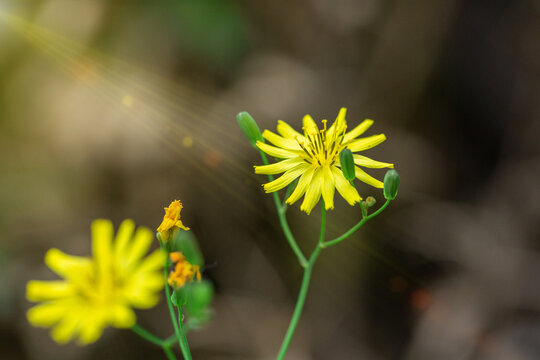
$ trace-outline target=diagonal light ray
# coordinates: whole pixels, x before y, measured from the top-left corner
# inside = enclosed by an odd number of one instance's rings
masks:
[[[234,108],[228,103],[219,102],[216,98],[198,91],[189,86],[178,83],[152,73],[128,63],[97,51],[16,16],[0,12],[0,18],[5,19],[8,24],[32,44],[44,52],[69,74],[91,89],[102,99],[114,106],[118,106],[126,117],[133,120],[160,143],[160,148],[186,161],[199,171],[215,185],[214,187],[200,186],[201,190],[218,199],[223,199],[222,193],[226,193],[255,214],[266,220],[267,214],[247,200],[239,191],[234,191],[231,185],[235,181],[243,186],[243,179],[257,177],[236,160],[246,155],[241,149],[251,149],[246,143],[230,132],[227,117],[217,113],[205,104],[217,105],[234,116]],[[195,120],[241,146],[233,151],[234,156],[226,156],[222,158],[223,163],[237,171],[227,173],[227,184],[192,154],[187,154],[187,149],[183,149],[169,138],[177,139],[177,135],[194,134],[198,132],[191,125],[189,121],[175,121],[162,111],[160,104],[178,111],[189,119]],[[365,242],[354,242],[365,252],[382,264],[413,281],[419,282],[392,261]],[[141,112],[133,111],[121,105],[123,99],[129,86],[133,84],[136,104],[152,115],[152,120],[161,125],[153,126]],[[195,139],[203,148],[221,153],[215,148],[216,143],[206,139],[205,133]],[[83,76],[89,65],[106,76],[102,75],[90,82]],[[132,74],[141,75],[165,86],[150,86],[133,78]],[[311,216],[307,221],[318,227],[317,217]],[[253,226],[253,224],[243,222],[245,226]],[[335,225],[329,224],[330,228],[336,229]],[[173,89],[168,93],[164,88]],[[151,104],[155,101],[158,106]]]
[[[27,40],[40,49],[47,52],[63,69],[80,80],[94,91],[98,95],[105,100],[115,105],[120,104],[119,100],[125,91],[118,92],[118,86],[113,83],[103,76],[99,77],[99,85],[92,82],[85,81],[77,71],[81,63],[72,57],[68,56],[60,50],[42,39],[34,30],[32,26],[26,25],[16,21],[13,26],[23,34]],[[158,131],[156,127],[150,124],[136,112],[132,112],[122,107],[122,111],[132,119],[136,120],[138,124],[147,130],[163,144],[166,149],[189,162],[192,166],[200,171],[215,185],[215,188],[211,187],[202,187],[204,191],[210,192],[218,198],[222,198],[221,193],[227,193],[249,209],[254,213],[260,216],[264,216],[261,210],[252,204],[238,191],[234,191],[230,184],[224,182],[193,156],[187,156],[179,146],[175,146],[166,136]],[[141,102],[147,110],[153,112],[158,120],[166,121],[168,117],[147,104]],[[240,166],[236,162],[229,162],[234,166]],[[249,173],[250,177],[255,175]]]

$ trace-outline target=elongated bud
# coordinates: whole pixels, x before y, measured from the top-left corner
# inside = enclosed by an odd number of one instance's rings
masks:
[[[355,179],[355,167],[352,152],[348,149],[343,149],[340,153],[340,159],[341,169],[343,173],[343,174],[348,181],[351,181]]]
[[[243,111],[237,114],[237,121],[240,127],[252,145],[255,147],[258,140],[264,142],[261,132],[257,124],[251,115],[247,111]]]
[[[384,178],[384,195],[387,200],[393,200],[397,197],[398,190],[400,183],[400,178],[398,173],[396,170],[392,169],[392,170],[387,171]]]
[[[376,199],[374,197],[370,196],[368,196],[365,201],[367,206],[367,207],[371,207],[375,205],[376,203]]]

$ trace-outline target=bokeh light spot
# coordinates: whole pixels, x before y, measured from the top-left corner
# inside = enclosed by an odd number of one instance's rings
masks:
[[[426,310],[432,303],[432,299],[430,295],[424,290],[422,288],[411,293],[411,306],[419,310]]]
[[[124,95],[122,99],[122,104],[126,107],[128,108],[132,106],[134,102],[135,99],[130,95]]]
[[[221,156],[216,151],[212,150],[208,150],[205,154],[204,156],[204,160],[205,164],[211,167],[216,167],[220,164]]]
[[[187,148],[188,148],[192,147],[194,142],[193,138],[189,136],[185,136],[182,141],[182,145]]]

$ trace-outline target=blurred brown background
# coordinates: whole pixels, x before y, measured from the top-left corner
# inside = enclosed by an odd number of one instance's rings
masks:
[[[365,155],[395,163],[403,181],[398,198],[385,213],[338,247],[323,252],[316,266],[305,310],[287,359],[422,359],[527,360],[540,358],[540,160],[540,48],[540,2],[532,0],[306,0],[286,1],[178,0],[144,1],[69,0],[1,1],[0,10],[14,17],[0,18],[0,359],[135,359],[164,358],[160,350],[140,340],[133,333],[109,328],[96,344],[82,348],[75,345],[56,346],[44,330],[31,328],[23,315],[30,306],[23,293],[27,280],[55,278],[42,262],[44,252],[52,246],[77,255],[90,254],[89,225],[95,217],[111,218],[117,226],[124,217],[154,229],[161,221],[163,207],[176,197],[184,202],[183,218],[198,238],[207,262],[217,265],[204,273],[216,285],[215,317],[206,329],[188,335],[194,359],[274,359],[296,300],[301,271],[279,228],[272,201],[259,186],[266,178],[252,174],[252,166],[261,162],[236,125],[235,113],[247,109],[263,128],[273,129],[280,118],[299,129],[304,113],[333,120],[341,106],[347,107],[351,127],[367,117],[376,121],[369,134],[385,132],[389,140]],[[305,215],[296,203],[288,212],[292,228],[306,253],[315,245],[319,214]],[[359,209],[349,207],[340,197],[329,217],[329,237],[341,234],[359,219]],[[155,309],[138,312],[140,323],[164,337],[173,332],[163,303]],[[381,191],[359,184],[362,196],[373,195],[382,203]],[[382,180],[384,172],[370,172]]]

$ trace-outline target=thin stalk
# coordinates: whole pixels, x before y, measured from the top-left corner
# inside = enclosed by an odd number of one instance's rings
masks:
[[[182,344],[181,339],[179,328],[176,318],[175,312],[170,297],[171,297],[170,288],[168,284],[168,271],[167,267],[169,256],[169,252],[165,245],[161,243],[161,239],[158,239],[162,248],[166,251],[167,258],[164,266],[163,270],[165,285],[166,299],[168,307],[175,333],[177,339],[179,344],[180,348],[182,348]]]
[[[170,346],[164,344],[163,349],[168,359],[169,360],[176,360],[176,358]]]
[[[151,333],[140,325],[136,324],[130,329],[134,332],[141,337],[146,340],[160,347],[162,347],[166,355],[169,360],[176,360],[176,358],[170,347],[170,344],[155,335]]]
[[[164,344],[171,347],[176,343],[177,338],[175,334],[172,335],[166,339],[163,340]]]
[[[308,290],[313,267],[319,254],[322,249],[322,245],[324,241],[326,221],[326,214],[324,202],[322,200],[321,221],[321,227],[320,231],[319,242],[310,257],[307,267],[305,268],[300,290],[293,314],[287,331],[276,360],[280,360],[284,359],[302,313]]]
[[[389,204],[391,200],[386,200],[386,202],[376,211],[368,216],[363,217],[358,223],[345,233],[337,238],[321,243],[321,247],[326,248],[337,244],[344,240],[350,236],[366,223],[366,222],[380,214]]]
[[[183,329],[182,317],[182,311],[180,306],[177,307],[178,311],[178,317],[179,327],[181,339],[180,345],[183,356],[185,360],[190,360],[192,359],[189,347],[185,333]]]
[[[141,337],[155,345],[162,347],[164,344],[163,340],[150,332],[141,326],[137,324],[135,324],[131,329],[132,331]]]
[[[301,266],[307,268],[308,262],[306,258],[299,247],[291,231],[285,216],[286,208],[282,207],[281,202],[277,193],[278,192],[273,192],[273,197],[279,219],[282,228],[285,236],[294,253],[295,253]],[[260,151],[261,157],[265,165],[269,164],[265,153],[261,149]],[[268,175],[269,180],[273,182],[274,178],[272,175]]]

